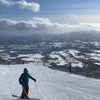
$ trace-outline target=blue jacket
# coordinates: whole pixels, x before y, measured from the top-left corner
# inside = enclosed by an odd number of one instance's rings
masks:
[[[19,76],[19,81],[22,86],[28,86],[29,80],[29,78],[35,81],[36,81],[36,79],[32,77],[29,73],[22,73],[20,77]]]

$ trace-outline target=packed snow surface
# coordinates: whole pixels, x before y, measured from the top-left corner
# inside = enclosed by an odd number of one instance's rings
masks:
[[[37,82],[36,82],[39,95],[39,98],[42,100],[100,100],[100,82],[99,78],[98,80],[91,78],[87,78],[85,77],[72,74],[59,71],[50,69],[41,65],[37,65],[30,63],[31,64],[15,65],[0,65],[0,100],[16,100],[16,98],[14,98],[11,96],[12,94],[19,95],[20,97],[22,87],[21,86],[18,81],[18,79],[20,75],[25,67],[28,68],[29,73],[35,78],[37,79]],[[36,90],[34,81],[30,80],[29,84],[30,88],[29,97],[33,97],[38,98],[37,92]]]

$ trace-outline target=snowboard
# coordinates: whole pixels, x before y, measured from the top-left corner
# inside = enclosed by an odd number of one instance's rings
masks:
[[[11,96],[17,98],[17,100],[39,100],[41,99],[33,98],[26,98],[24,99],[19,97],[21,96],[14,95]]]

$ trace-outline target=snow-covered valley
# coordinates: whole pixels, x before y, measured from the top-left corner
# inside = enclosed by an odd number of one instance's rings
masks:
[[[82,76],[80,76],[68,73],[55,70],[53,70],[47,67],[42,66],[44,65],[39,65],[31,63],[27,64],[17,65],[0,65],[0,100],[16,100],[16,99],[12,97],[12,94],[20,95],[21,93],[21,87],[18,81],[18,79],[20,75],[25,67],[28,68],[30,74],[37,79],[37,82],[36,82],[39,94],[39,98],[42,100],[100,100],[100,80],[98,79],[89,78]],[[30,80],[29,86],[30,84],[30,89],[29,96],[32,97],[38,98],[38,97],[35,86],[34,81]]]
[[[75,40],[77,41],[72,42],[60,41],[55,41],[57,40],[51,41],[38,42],[33,42],[29,40],[28,38],[29,42],[27,42],[23,43],[22,39],[16,38],[21,41],[19,43],[17,40],[13,41],[14,43],[8,41],[9,39],[8,40],[4,42],[0,42],[0,64],[9,65],[23,64],[31,62],[35,64],[43,64],[43,65],[53,69],[62,71],[69,72],[71,71],[73,73],[82,75],[90,77],[100,78],[100,42],[98,41],[87,42],[81,41]],[[23,38],[24,40],[28,40],[24,38]],[[70,68],[71,65],[71,70],[69,70]],[[3,40],[2,38],[1,40]]]

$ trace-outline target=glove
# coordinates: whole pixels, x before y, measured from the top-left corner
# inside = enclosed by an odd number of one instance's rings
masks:
[[[36,82],[36,79],[33,80]]]
[[[21,80],[20,82],[19,80],[19,84],[22,84]]]

